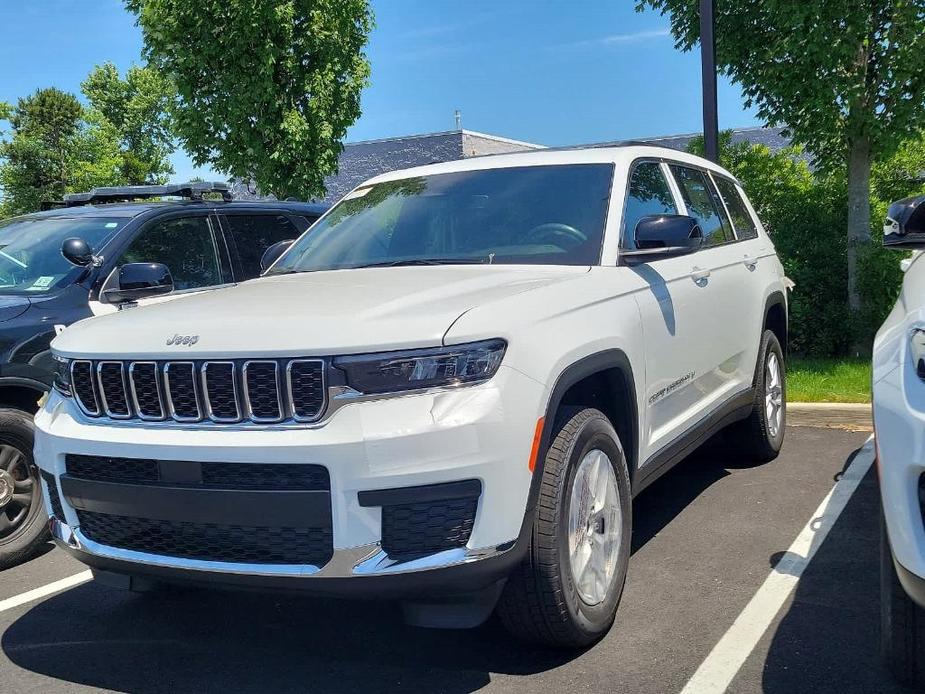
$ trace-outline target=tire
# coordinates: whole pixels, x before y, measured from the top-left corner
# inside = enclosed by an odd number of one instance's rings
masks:
[[[908,596],[900,582],[894,565],[884,520],[881,512],[881,567],[880,578],[881,600],[881,648],[884,659],[896,680],[904,684],[919,688],[925,687],[925,611]]]
[[[777,457],[783,444],[786,426],[786,373],[784,357],[780,344],[775,334],[769,330],[765,330],[762,337],[754,378],[754,401],[751,414],[746,419],[731,426],[727,432],[737,452],[742,455],[758,462],[770,462]],[[768,413],[768,400],[769,396],[778,401],[779,418],[775,419]],[[777,379],[771,378],[769,371],[773,359],[777,365]]]
[[[544,461],[540,494],[536,507],[528,555],[508,578],[497,609],[499,617],[510,632],[522,640],[558,648],[580,648],[591,644],[605,635],[613,623],[625,581],[630,551],[632,509],[629,477],[621,443],[609,420],[597,409],[564,408],[557,417],[552,441]],[[586,551],[588,557],[601,556],[612,558],[602,570],[602,581],[590,585],[590,567],[600,565],[588,560],[587,570],[576,578],[570,545],[572,536],[578,538],[578,552]],[[606,487],[607,495],[598,494],[596,499],[577,498],[572,489],[590,489],[595,471],[606,474],[608,458],[612,475],[596,489]],[[585,530],[570,533],[570,520],[583,519],[575,525]],[[612,510],[610,514],[597,514],[592,511],[601,507]],[[608,501],[602,505],[597,501],[604,496]],[[574,505],[575,519],[570,517]]]
[[[33,557],[42,545],[49,541],[48,518],[44,502],[41,483],[33,457],[34,428],[32,415],[16,409],[0,409],[0,496],[10,488],[11,480],[16,496],[0,508],[0,570],[19,564]],[[28,506],[23,506],[22,500],[28,495]]]

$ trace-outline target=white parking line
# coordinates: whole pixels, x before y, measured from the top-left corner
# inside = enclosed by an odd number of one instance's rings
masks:
[[[718,694],[726,690],[739,670],[758,643],[798,583],[801,576],[874,461],[873,441],[871,437],[837,482],[754,596],[706,658],[682,690],[682,694]]]
[[[92,579],[92,575],[91,571],[87,570],[52,583],[0,601],[0,612],[12,609],[32,601],[40,599],[79,585]]]

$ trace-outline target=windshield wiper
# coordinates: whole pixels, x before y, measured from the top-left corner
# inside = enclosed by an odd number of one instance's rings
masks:
[[[462,257],[464,258],[424,258],[384,261],[354,266],[350,267],[354,269],[380,267],[416,266],[421,265],[427,266],[434,265],[467,264],[486,264],[490,261],[486,258]]]

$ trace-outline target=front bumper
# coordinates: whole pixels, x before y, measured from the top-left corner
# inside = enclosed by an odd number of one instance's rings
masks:
[[[919,496],[920,479],[925,472],[925,386],[907,364],[889,371],[873,384],[873,414],[876,434],[877,464],[882,505],[890,547],[899,575],[908,579],[902,582],[911,586],[913,576],[925,581],[925,520]],[[915,600],[916,594],[925,597],[925,591],[917,590],[909,593]]]
[[[36,418],[35,460],[55,486],[60,508],[51,528],[58,542],[84,563],[102,570],[176,580],[303,590],[320,594],[399,593],[481,587],[503,576],[517,560],[516,541],[522,531],[532,477],[528,465],[534,427],[544,402],[544,386],[514,370],[503,366],[490,382],[477,386],[356,403],[341,408],[322,426],[199,425],[187,426],[174,423],[102,422],[84,417],[72,402],[54,393]],[[220,561],[147,552],[97,542],[82,529],[64,460],[68,454],[200,463],[309,464],[326,467],[330,477],[330,524],[333,540],[332,557],[323,564]],[[481,491],[467,545],[411,556],[390,556],[382,547],[382,508],[361,502],[362,493],[454,483],[463,480],[477,480]],[[210,521],[202,506],[190,511],[197,523]],[[122,514],[132,512],[132,500],[116,499]],[[261,525],[261,511],[255,508],[253,525]],[[134,509],[150,508],[139,501]]]

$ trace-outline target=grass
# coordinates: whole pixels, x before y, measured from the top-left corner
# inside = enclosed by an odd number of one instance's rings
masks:
[[[788,399],[793,402],[869,403],[870,399],[871,366],[869,361],[857,359],[809,358],[795,358],[788,359],[787,381]]]

